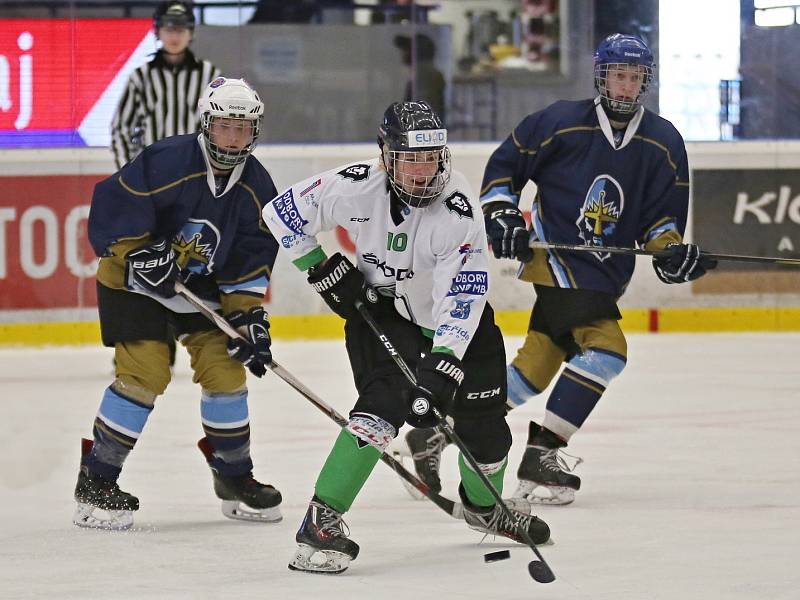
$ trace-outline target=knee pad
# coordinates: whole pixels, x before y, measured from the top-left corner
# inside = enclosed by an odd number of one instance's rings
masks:
[[[163,394],[171,378],[169,363],[169,350],[166,343],[153,340],[118,342],[115,346],[116,381],[111,385],[115,391],[138,402],[152,406],[157,396]]]
[[[227,353],[227,338],[220,330],[197,332],[181,338],[181,342],[185,345],[191,357],[191,366],[194,372],[193,381],[201,385],[205,393],[216,394],[235,393],[246,389],[246,375],[244,367],[241,363],[231,358]]]
[[[626,365],[625,357],[601,349],[589,348],[581,354],[577,355],[570,360],[568,364],[568,368],[596,382],[606,388],[612,379],[620,374]]]
[[[352,413],[345,429],[349,432],[358,440],[359,446],[363,444],[368,444],[376,448],[382,453],[396,436],[397,432],[396,428],[388,422],[381,418],[375,415],[367,413]]]
[[[486,419],[456,419],[454,429],[479,464],[490,465],[504,461],[512,445],[512,437],[505,416]]]

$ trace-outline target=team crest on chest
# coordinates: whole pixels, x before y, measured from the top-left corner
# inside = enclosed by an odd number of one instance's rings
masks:
[[[354,164],[356,165],[351,165],[338,172],[339,175],[354,182],[357,182],[365,180],[369,177],[370,165],[364,164]]]
[[[603,174],[595,178],[588,191],[576,222],[579,232],[579,236],[585,245],[596,246],[613,246],[614,236],[618,222],[622,215],[624,208],[624,193],[619,183],[611,175]],[[594,257],[603,262],[610,257],[610,253],[596,252]]]
[[[455,192],[444,200],[443,204],[450,212],[456,214],[460,219],[465,218],[473,219],[473,212],[470,204],[466,196],[459,192]]]
[[[190,219],[173,239],[172,246],[176,255],[176,262],[180,269],[200,274],[209,273],[213,271],[214,256],[218,246],[220,238],[218,229],[209,221],[202,219]]]

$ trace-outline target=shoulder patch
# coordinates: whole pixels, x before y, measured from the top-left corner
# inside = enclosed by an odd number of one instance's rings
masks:
[[[443,203],[446,208],[451,212],[457,215],[460,219],[465,218],[474,219],[472,208],[466,196],[461,193],[456,191],[446,198]]]
[[[366,164],[354,164],[356,165],[351,165],[338,172],[339,175],[354,182],[366,180],[369,176],[371,166]]]

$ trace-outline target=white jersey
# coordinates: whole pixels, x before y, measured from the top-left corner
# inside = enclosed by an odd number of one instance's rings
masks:
[[[355,244],[357,266],[369,284],[384,296],[393,297],[395,306],[400,315],[423,328],[433,339],[433,349],[450,351],[462,359],[480,321],[489,288],[488,256],[483,215],[464,176],[454,170],[448,185],[439,198],[426,208],[412,208],[390,196],[387,174],[378,158],[344,166],[311,177],[293,186],[267,204],[262,213],[264,221],[298,268],[304,271],[322,261],[325,255],[315,236],[340,226],[347,230]]]

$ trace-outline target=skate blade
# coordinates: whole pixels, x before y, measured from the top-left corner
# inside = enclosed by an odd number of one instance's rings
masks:
[[[283,517],[278,506],[262,509],[254,509],[241,502],[234,500],[223,500],[221,504],[221,508],[223,515],[230,519],[254,522],[271,523],[276,523],[281,521]]]
[[[340,552],[329,550],[319,550],[306,544],[299,544],[297,549],[291,561],[289,562],[288,567],[291,570],[320,574],[337,574],[346,570],[352,558],[348,555]]]
[[[550,486],[540,485],[533,482],[520,481],[517,489],[514,494],[514,498],[522,499],[527,501],[531,504],[544,505],[566,505],[572,503],[575,498],[575,490],[564,486]]]
[[[415,469],[411,455],[396,450],[392,452],[392,457],[408,471],[415,474]],[[414,500],[425,500],[426,496],[411,484],[401,477],[400,480],[403,486]],[[410,467],[408,463],[408,462],[410,462]]]
[[[129,529],[133,524],[133,513],[129,510],[104,510],[89,504],[78,502],[72,521],[74,525],[84,528],[97,529],[115,531],[124,531]],[[100,514],[94,514],[96,510]]]

